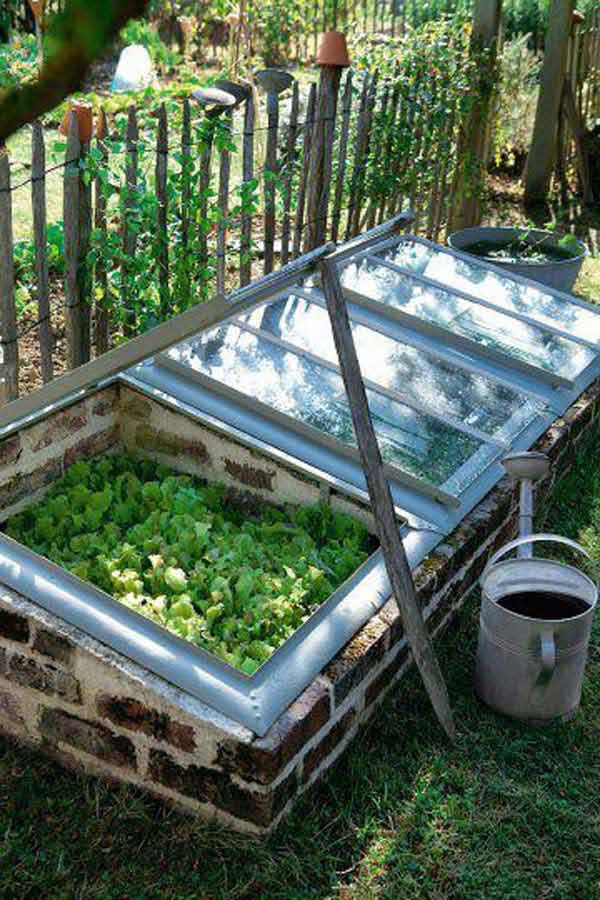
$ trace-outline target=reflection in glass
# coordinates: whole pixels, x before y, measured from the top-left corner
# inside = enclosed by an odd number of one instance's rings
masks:
[[[445,329],[454,334],[468,338],[484,346],[568,379],[575,379],[594,358],[593,350],[508,316],[499,311],[480,306],[476,303],[462,298],[445,289],[419,283],[410,276],[380,265],[374,260],[364,260],[346,266],[341,274],[342,285],[360,294]]]
[[[477,262],[457,257],[435,248],[406,241],[395,247],[381,251],[377,255],[410,270],[433,279],[448,287],[453,287],[497,305],[501,309],[517,312],[575,336],[593,342],[600,342],[600,314],[547,292],[541,287],[521,283],[494,271]]]
[[[353,425],[342,379],[336,372],[232,325],[225,325],[170,350],[170,357],[213,379],[290,417],[314,428],[348,446],[356,447]],[[386,462],[431,484],[453,492],[462,490],[473,481],[497,454],[497,449],[436,420],[428,415],[369,390],[367,396],[382,456]]]
[[[473,373],[356,322],[351,322],[352,332],[363,376],[378,384],[404,394],[414,403],[424,405],[439,415],[452,418],[500,439],[514,437],[541,411],[541,404],[481,374]],[[336,364],[338,359],[327,311],[315,303],[293,295],[263,306],[240,318],[253,326]]]

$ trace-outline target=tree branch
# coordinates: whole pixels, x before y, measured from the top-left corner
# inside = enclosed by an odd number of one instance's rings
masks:
[[[46,36],[48,55],[38,80],[30,84],[0,92],[0,143],[21,127],[56,107],[67,97],[79,89],[90,66],[112,42],[129,19],[141,17],[150,0],[66,0],[64,11],[52,17]]]

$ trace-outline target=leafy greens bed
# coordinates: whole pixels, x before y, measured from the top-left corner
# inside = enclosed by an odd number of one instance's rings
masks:
[[[10,519],[5,530],[13,538],[112,595],[131,608],[251,675],[366,558],[375,544],[363,525],[350,517],[333,512],[327,505],[280,508],[261,503],[259,507],[233,501],[224,484],[207,484],[153,462],[120,455],[73,464],[40,502]]]

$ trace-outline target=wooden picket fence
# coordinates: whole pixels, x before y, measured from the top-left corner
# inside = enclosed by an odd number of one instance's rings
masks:
[[[51,168],[46,165],[46,148],[56,144],[56,132],[47,133],[38,122],[32,128],[31,175],[22,182],[12,178],[8,153],[0,154],[0,331],[3,355],[0,367],[1,401],[6,401],[108,350],[111,346],[218,292],[225,293],[309,250],[316,237],[342,241],[410,206],[416,211],[415,231],[437,240],[462,200],[454,189],[461,161],[456,157],[463,125],[458,98],[451,109],[443,82],[428,79],[425,103],[415,102],[418,84],[404,97],[399,81],[349,70],[342,82],[333,123],[318,116],[316,84],[301,92],[297,81],[284,99],[272,97],[266,115],[262,96],[253,91],[240,107],[211,120],[190,100],[154,111],[130,108],[125,128],[109,121],[105,136],[80,144],[74,115],[61,166],[63,202],[64,270],[49,276],[47,230],[47,192]],[[35,315],[17,316],[13,254],[12,204],[28,190],[31,194]],[[325,210],[316,201],[310,171],[311,150],[317,134],[329,142],[326,150],[331,166]],[[31,353],[38,361],[32,376]],[[22,365],[29,366],[26,380],[22,375]]]

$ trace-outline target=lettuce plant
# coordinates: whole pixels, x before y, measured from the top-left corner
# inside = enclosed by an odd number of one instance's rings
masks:
[[[365,527],[350,517],[335,513],[326,504],[281,508],[265,504],[248,504],[234,499],[223,484],[206,484],[193,477],[177,473],[155,462],[118,455],[112,455],[73,464],[42,500],[9,520],[5,529],[11,537],[100,588],[132,609],[251,675],[292,634],[367,557],[374,544]]]

